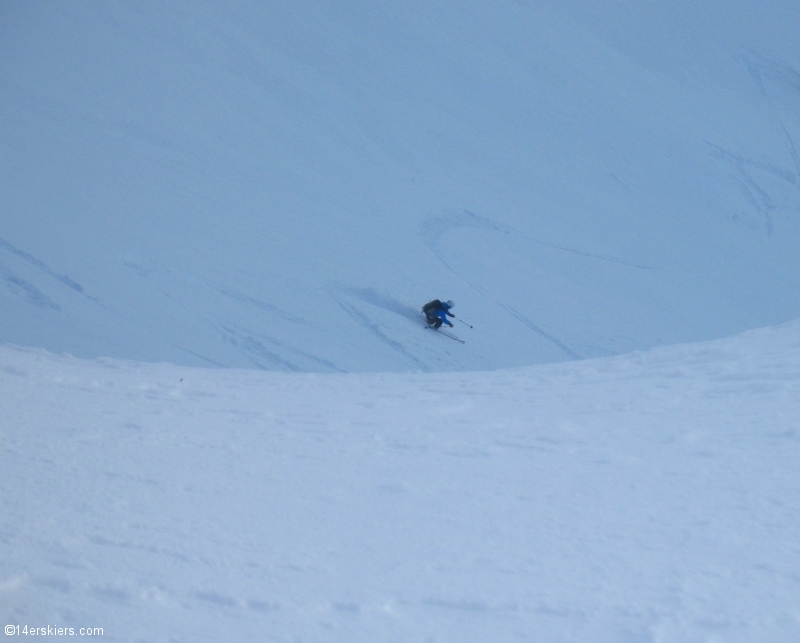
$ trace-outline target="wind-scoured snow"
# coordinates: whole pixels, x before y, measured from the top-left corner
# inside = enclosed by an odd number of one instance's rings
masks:
[[[537,641],[580,643],[793,643],[800,638],[799,462],[800,447],[800,326],[797,322],[708,343],[683,345],[609,358],[490,372],[423,374],[289,374],[195,368],[106,360],[86,361],[30,349],[0,348],[1,491],[0,619],[19,626],[103,627],[105,641],[429,641],[444,642]]]
[[[0,18],[0,340],[78,355],[296,371],[427,371],[478,370],[608,355],[672,343],[711,339],[800,317],[800,85],[799,4],[793,1],[708,3],[684,2],[391,2],[237,2],[137,0],[111,3],[2,3]],[[456,312],[476,327],[464,352],[443,355],[408,313],[434,297],[456,300]]]

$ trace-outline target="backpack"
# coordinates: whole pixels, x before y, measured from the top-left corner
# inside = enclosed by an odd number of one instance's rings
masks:
[[[423,306],[422,311],[424,313],[428,316],[438,309],[442,307],[442,301],[436,299],[429,302]]]

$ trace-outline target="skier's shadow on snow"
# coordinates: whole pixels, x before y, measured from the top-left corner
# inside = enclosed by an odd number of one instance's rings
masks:
[[[364,302],[384,309],[407,318],[417,323],[421,322],[423,318],[422,314],[419,310],[381,294],[370,288],[365,289],[351,289],[350,292],[357,298]]]

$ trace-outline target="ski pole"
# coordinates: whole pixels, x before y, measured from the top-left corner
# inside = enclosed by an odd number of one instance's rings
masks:
[[[473,328],[473,326],[464,321],[459,318],[456,318],[457,320],[471,328]]]

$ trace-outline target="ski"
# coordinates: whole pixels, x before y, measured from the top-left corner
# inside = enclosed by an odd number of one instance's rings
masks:
[[[433,330],[444,336],[459,342],[465,345],[465,341],[455,336],[441,330],[442,329],[437,329],[430,326],[426,326],[426,328]]]

